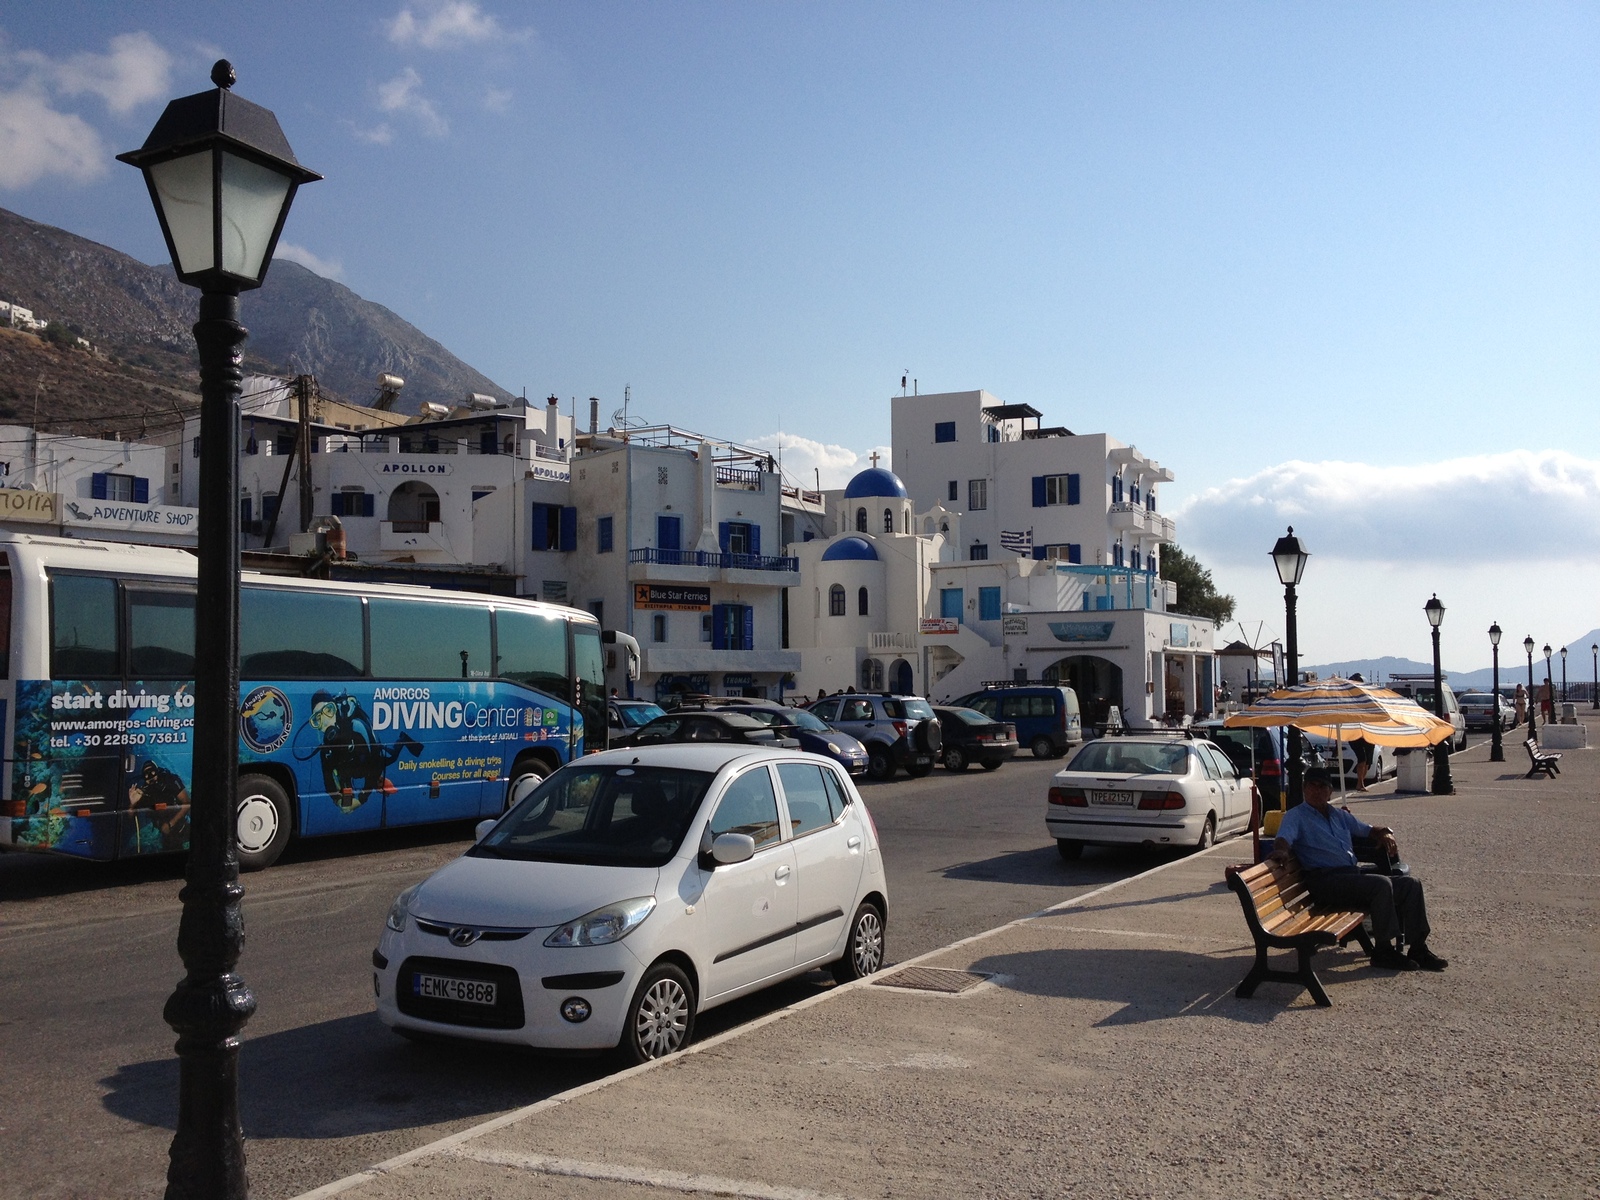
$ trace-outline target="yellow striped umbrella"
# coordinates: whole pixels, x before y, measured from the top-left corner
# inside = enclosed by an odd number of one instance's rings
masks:
[[[1442,742],[1454,735],[1454,726],[1391,690],[1337,678],[1279,689],[1250,707],[1225,718],[1224,727],[1294,726],[1306,733],[1339,741],[1358,736],[1374,744],[1405,748],[1421,748]]]

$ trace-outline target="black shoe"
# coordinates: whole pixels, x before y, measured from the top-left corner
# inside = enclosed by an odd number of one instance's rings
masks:
[[[1374,951],[1371,957],[1371,964],[1374,968],[1397,971],[1414,971],[1419,969],[1419,963],[1412,958],[1402,954],[1390,947],[1382,947]]]
[[[1419,968],[1431,971],[1443,971],[1448,966],[1448,962],[1434,954],[1424,944],[1413,947],[1406,957]]]

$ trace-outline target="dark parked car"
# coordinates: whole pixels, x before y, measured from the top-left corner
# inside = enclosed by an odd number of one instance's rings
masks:
[[[685,742],[743,742],[762,748],[800,748],[797,739],[783,736],[767,725],[740,712],[724,711],[693,711],[667,714],[652,721],[635,733],[629,743],[630,747]]]
[[[890,779],[902,766],[911,776],[920,777],[931,773],[942,751],[942,729],[931,705],[924,698],[883,694],[848,693],[821,699],[811,706],[810,711],[828,724],[859,739],[866,747],[869,758],[867,775],[876,781]]]
[[[644,700],[624,699],[619,697],[610,699],[608,705],[609,745],[614,748],[628,744],[635,732],[652,720],[664,714],[663,708],[655,704]]]
[[[991,719],[1008,722],[1014,726],[1019,743],[1028,746],[1036,758],[1058,757],[1083,740],[1081,713],[1076,693],[1070,687],[1050,685],[1017,685],[1005,687],[992,687],[957,698],[952,702],[954,706],[975,709]]]
[[[868,767],[869,757],[866,747],[856,737],[833,728],[809,711],[768,702],[744,705],[726,710],[750,717],[778,731],[779,735],[796,739],[803,750],[832,758],[853,775],[864,773]]]
[[[996,721],[973,709],[947,706],[935,706],[934,710],[940,720],[943,743],[942,758],[947,771],[964,771],[970,763],[978,763],[986,770],[995,770],[1017,753],[1019,746],[1015,728],[1008,723]]]
[[[1283,731],[1279,728],[1224,728],[1221,721],[1204,721],[1195,728],[1220,748],[1244,778],[1254,777],[1265,810],[1280,808],[1283,787],[1285,754]]]

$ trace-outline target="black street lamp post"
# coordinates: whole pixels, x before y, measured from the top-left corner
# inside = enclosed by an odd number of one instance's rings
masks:
[[[1561,700],[1564,705],[1568,700],[1567,666],[1568,648],[1564,646],[1560,650],[1560,655],[1562,662],[1562,683]]]
[[[1533,654],[1535,646],[1534,639],[1530,636],[1525,637],[1523,644],[1527,657],[1528,681],[1527,687],[1528,691],[1527,701],[1528,707],[1528,728],[1529,738],[1536,740],[1537,732],[1536,718],[1537,700],[1534,688],[1533,661]]]
[[[1278,539],[1271,553],[1281,582],[1285,587],[1287,672],[1290,686],[1298,684],[1298,647],[1296,609],[1297,599],[1295,590],[1302,577],[1309,554],[1290,526],[1286,536]],[[1303,770],[1301,736],[1298,728],[1289,726],[1287,747],[1288,789],[1286,808],[1291,808],[1301,803],[1303,792]]]
[[[1493,680],[1492,687],[1493,705],[1491,746],[1489,760],[1493,762],[1504,762],[1504,755],[1499,704],[1500,700],[1500,682],[1498,649],[1503,633],[1496,621],[1489,629],[1488,634],[1492,645],[1493,665]]]
[[[1549,699],[1553,709],[1546,719],[1547,724],[1556,724],[1555,701],[1554,696],[1552,658],[1553,652],[1551,647],[1548,643],[1543,646],[1542,651],[1546,661],[1547,669],[1545,687],[1545,694]]]
[[[1431,626],[1433,657],[1433,690],[1435,715],[1442,719],[1447,719],[1443,693],[1443,683],[1440,652],[1440,627],[1446,609],[1434,594],[1423,608]],[[1451,736],[1434,748],[1434,772],[1431,791],[1436,795],[1449,795],[1454,793],[1449,761],[1454,735],[1453,731]]]
[[[1600,710],[1600,644],[1592,644],[1591,649],[1594,665],[1594,678],[1593,683],[1592,706],[1595,710]]]
[[[163,1016],[178,1035],[179,1103],[166,1197],[242,1200],[248,1189],[238,1103],[238,1036],[257,1004],[235,969],[244,941],[234,815],[237,776],[239,556],[237,472],[241,346],[248,333],[239,322],[239,292],[261,286],[297,186],[321,178],[298,164],[272,112],[232,94],[233,67],[220,60],[210,72],[215,89],[170,101],[142,148],[117,156],[143,172],[178,278],[202,290],[195,332],[201,377],[201,446],[195,646],[196,666],[190,843],[177,947],[187,972],[165,1004]]]

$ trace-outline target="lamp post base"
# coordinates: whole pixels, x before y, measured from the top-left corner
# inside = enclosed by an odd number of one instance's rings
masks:
[[[1451,795],[1455,794],[1450,767],[1450,751],[1448,743],[1442,743],[1434,748],[1434,767],[1431,791],[1433,795]]]

